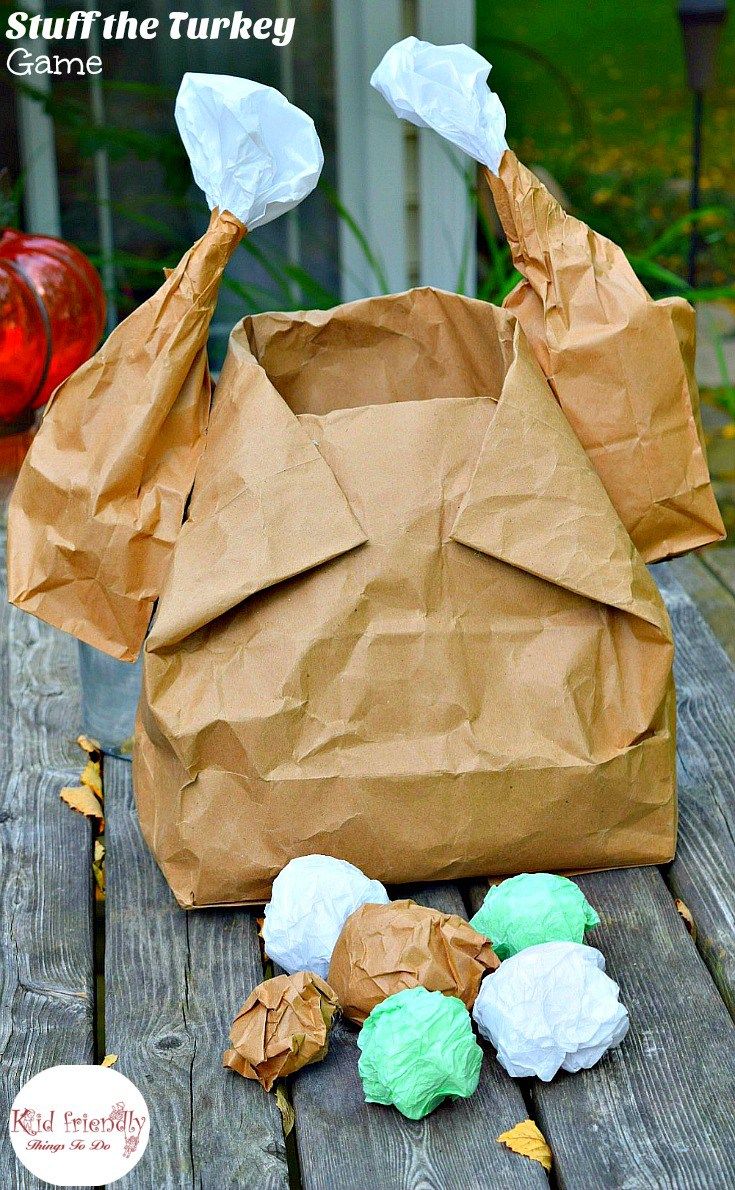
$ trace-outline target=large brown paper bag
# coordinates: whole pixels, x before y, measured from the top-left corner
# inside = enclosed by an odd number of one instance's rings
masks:
[[[504,107],[487,85],[490,63],[465,45],[435,46],[410,37],[390,48],[370,81],[398,115],[422,127],[431,127],[481,163],[510,246],[514,264],[525,278],[504,303],[518,318],[559,403],[597,471],[616,510],[645,561],[656,561],[723,538],[724,528],[711,487],[699,417],[699,400],[694,371],[694,310],[679,297],[653,302],[635,275],[622,250],[566,212],[539,181],[506,147]]]
[[[579,869],[665,861],[673,855],[676,825],[671,634],[659,594],[548,385],[514,315],[480,302],[426,289],[312,313],[254,316],[233,332],[190,502],[148,642],[135,762],[137,802],[143,830],[182,906],[259,902],[288,858],[314,852],[337,855],[390,883],[539,869]]]

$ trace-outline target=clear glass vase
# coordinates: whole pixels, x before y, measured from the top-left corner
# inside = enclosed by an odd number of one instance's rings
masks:
[[[143,654],[133,663],[124,662],[110,657],[83,642],[79,642],[79,668],[82,698],[82,718],[84,734],[98,742],[105,753],[128,760],[132,759],[132,749],[135,718],[141,689]]]

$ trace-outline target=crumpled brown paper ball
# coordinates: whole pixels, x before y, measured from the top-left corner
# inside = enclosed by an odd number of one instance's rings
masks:
[[[298,972],[292,975],[282,975],[264,981],[253,990],[233,1022],[230,1037],[234,1047],[224,1053],[223,1064],[247,1078],[258,1080],[267,1092],[277,1078],[286,1076],[313,1062],[320,1061],[327,1053],[329,1032],[338,1004],[336,995],[328,984],[312,972]]]
[[[354,911],[347,920],[333,952],[328,978],[337,995],[342,1011],[347,1018],[362,1024],[376,1005],[394,993],[420,985],[430,990],[459,997],[470,1010],[477,996],[483,975],[498,968],[500,963],[489,942],[460,917],[416,904],[410,900],[398,900],[384,905],[367,904]]]

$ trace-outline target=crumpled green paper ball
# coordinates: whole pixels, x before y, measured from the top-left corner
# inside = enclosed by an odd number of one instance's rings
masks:
[[[546,873],[516,875],[489,889],[483,905],[469,923],[475,930],[489,939],[496,954],[503,961],[528,947],[552,941],[584,942],[586,931],[600,924],[599,916],[576,884],[565,877]]]
[[[432,1111],[446,1098],[467,1098],[477,1089],[482,1061],[482,1051],[473,1034],[470,1016],[464,1004],[457,998],[416,986],[392,995],[374,1008],[363,1025],[358,1041],[361,1052],[358,1066],[367,1102],[393,1105],[409,1119],[421,1119]]]

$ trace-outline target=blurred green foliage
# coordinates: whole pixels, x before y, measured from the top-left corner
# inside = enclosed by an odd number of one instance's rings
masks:
[[[680,277],[684,275],[691,157],[691,94],[687,88],[682,43],[674,0],[648,0],[644,3],[564,0],[524,0],[524,4],[498,4],[477,0],[477,47],[494,65],[491,82],[507,109],[509,142],[527,165],[543,165],[563,185],[575,213],[622,246],[637,266],[642,254],[650,261],[653,243],[658,267]],[[700,283],[708,292],[732,285],[735,241],[735,19],[724,27],[718,62],[717,83],[706,99],[702,196],[708,210],[699,224],[704,246],[700,262]],[[663,272],[657,277],[646,263],[642,278],[655,295],[679,290]]]

